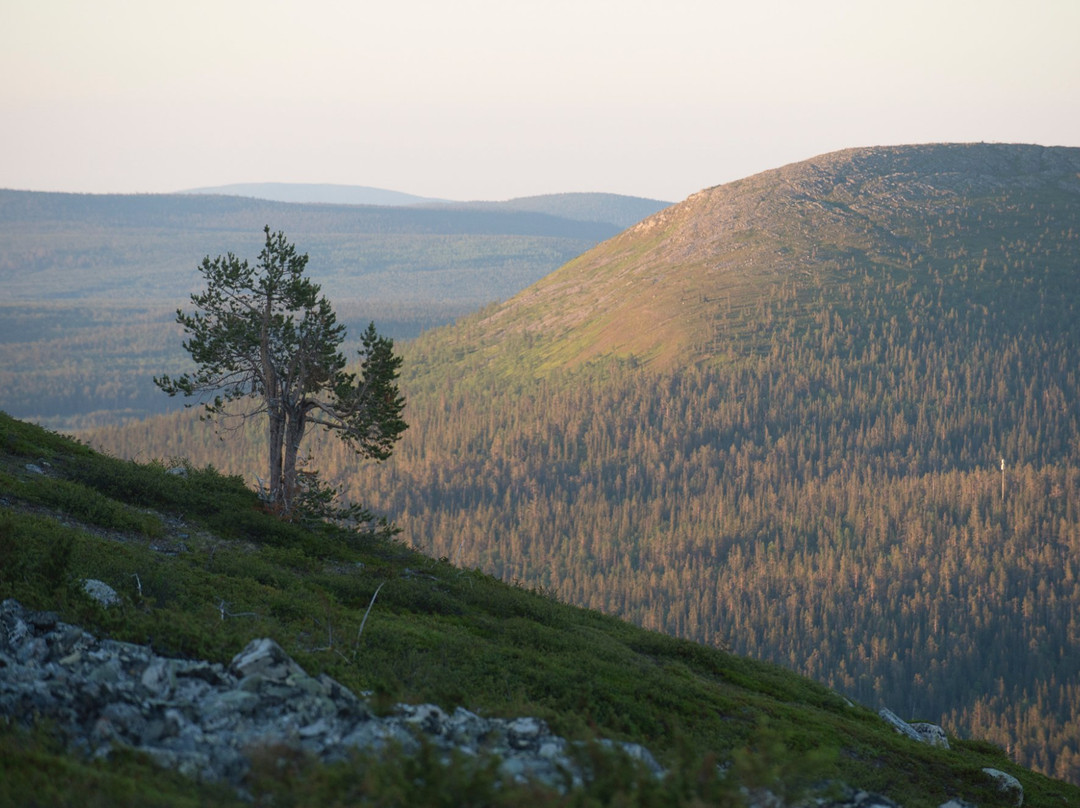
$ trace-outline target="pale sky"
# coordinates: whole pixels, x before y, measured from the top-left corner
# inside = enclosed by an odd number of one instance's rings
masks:
[[[678,201],[698,190],[839,148],[910,143],[991,141],[1080,146],[1080,0],[570,0],[0,0],[0,188],[74,192],[160,192],[240,182],[351,183],[455,200],[492,199],[571,191],[602,191]]]

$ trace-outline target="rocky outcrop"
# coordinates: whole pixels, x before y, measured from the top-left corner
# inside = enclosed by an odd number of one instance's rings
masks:
[[[27,722],[48,718],[72,751],[91,757],[106,757],[119,746],[137,749],[162,765],[203,781],[229,783],[242,791],[252,752],[283,745],[329,763],[346,759],[352,750],[377,752],[393,745],[409,755],[426,743],[442,753],[443,764],[471,759],[481,763],[496,758],[501,776],[513,782],[533,782],[564,790],[584,782],[571,742],[552,733],[544,721],[533,717],[486,718],[459,706],[449,713],[433,704],[397,705],[390,715],[376,716],[368,702],[326,675],[311,676],[271,638],[253,639],[228,665],[160,656],[147,647],[96,637],[78,627],[62,623],[54,613],[29,610],[13,599],[0,603],[0,715]],[[835,783],[822,786],[831,795],[812,800],[818,808],[898,808],[889,798]],[[600,741],[601,745],[621,751],[657,777],[665,773],[647,748],[633,743]],[[908,724],[885,709],[881,716],[915,740],[932,743],[940,727]],[[783,800],[766,789],[742,793],[752,808],[781,808]],[[1021,785],[1007,773],[986,769],[1020,806],[1024,800]],[[948,808],[972,808],[956,801]]]
[[[304,751],[326,762],[345,759],[351,750],[378,751],[394,743],[407,753],[417,751],[424,740],[443,752],[448,763],[452,749],[471,758],[498,756],[500,774],[517,782],[534,781],[558,788],[581,781],[569,741],[552,733],[544,721],[529,716],[513,719],[485,718],[458,706],[451,714],[433,704],[399,705],[390,716],[375,716],[368,703],[326,675],[310,676],[270,638],[253,639],[228,665],[158,656],[147,647],[95,637],[79,628],[60,622],[55,614],[28,610],[12,599],[0,603],[0,714],[22,720],[48,718],[65,736],[70,748],[93,757],[107,756],[118,744],[140,750],[162,765],[202,780],[242,785],[253,749],[279,744]],[[648,750],[636,744],[611,743],[659,776],[663,771]]]
[[[897,732],[910,738],[915,741],[946,749],[950,748],[947,736],[943,728],[938,725],[924,722],[909,723],[901,719],[897,715],[887,708],[881,708],[878,713],[880,717],[892,726]]]
[[[107,584],[99,580],[93,579],[87,579],[83,581],[83,589],[91,598],[106,608],[120,604],[121,600],[117,592]]]
[[[932,746],[948,749],[950,748],[949,742],[946,734],[944,730],[941,726],[935,724],[924,722],[917,722],[909,724],[919,735],[922,741]]]

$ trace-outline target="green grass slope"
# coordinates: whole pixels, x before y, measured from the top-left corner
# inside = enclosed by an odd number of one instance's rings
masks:
[[[771,665],[649,631],[410,551],[386,536],[349,534],[324,524],[285,523],[265,512],[239,481],[207,469],[171,476],[162,464],[138,465],[108,457],[0,413],[0,598],[13,597],[108,637],[153,645],[158,652],[226,662],[254,636],[272,636],[310,672],[325,671],[352,689],[373,691],[375,702],[430,701],[496,715],[537,714],[569,738],[615,737],[646,743],[672,772],[663,783],[636,776],[622,761],[599,756],[595,779],[571,797],[520,788],[497,789],[437,766],[422,771],[403,759],[328,767],[300,762],[261,768],[251,785],[261,804],[431,804],[436,795],[447,805],[610,805],[739,804],[733,781],[788,792],[834,777],[887,795],[907,806],[936,806],[954,796],[985,807],[1002,803],[980,769],[993,765],[1020,778],[1030,806],[1080,805],[1080,790],[1019,768],[989,743],[956,741],[951,752],[913,743],[896,734],[871,712],[802,677]],[[242,804],[234,795],[158,772],[136,754],[92,762],[65,754],[45,725],[28,730],[10,721],[0,724],[0,803],[12,805],[149,805]],[[106,581],[122,594],[123,606],[105,610],[80,593],[79,580],[90,577]],[[362,636],[356,630],[381,585]],[[716,764],[731,763],[731,777],[720,780]],[[255,615],[222,620],[221,602],[233,613]]]

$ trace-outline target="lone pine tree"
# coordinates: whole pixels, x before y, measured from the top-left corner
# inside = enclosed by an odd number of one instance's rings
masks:
[[[299,254],[282,232],[271,233],[269,226],[264,228],[266,242],[255,267],[231,254],[204,259],[199,269],[206,281],[206,291],[190,295],[196,310],[189,314],[178,308],[176,319],[189,335],[182,345],[198,365],[196,370],[174,378],[162,374],[153,382],[170,396],[214,396],[203,404],[209,417],[235,416],[244,419],[266,413],[269,456],[269,499],[288,514],[298,501],[298,450],[310,424],[330,430],[363,457],[385,460],[408,425],[401,417],[405,402],[396,384],[402,359],[393,353],[393,341],[378,334],[372,322],[363,334],[358,374],[346,371],[346,359],[339,349],[347,332],[318,286],[304,275],[309,255]]]

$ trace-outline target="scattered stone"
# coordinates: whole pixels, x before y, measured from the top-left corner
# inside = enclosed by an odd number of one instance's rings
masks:
[[[106,608],[119,605],[121,600],[117,592],[109,585],[99,580],[93,579],[86,579],[83,584],[84,591],[93,599]]]
[[[1023,805],[1024,797],[1024,791],[1021,783],[1013,776],[1003,771],[993,768],[986,767],[981,770],[992,778],[997,781],[999,790],[1008,794],[1014,801],[1014,805],[1018,808]]]
[[[25,464],[25,469],[29,472],[34,474],[43,475],[46,473],[42,467],[36,464],[30,463]]]
[[[187,468],[183,466],[175,466],[170,468],[166,472],[167,474],[186,478],[188,474]]]
[[[422,738],[440,752],[439,758],[449,766],[454,750],[466,759],[498,759],[500,775],[510,782],[532,783],[561,790],[582,785],[587,774],[579,766],[574,743],[554,734],[539,717],[485,718],[458,706],[451,715],[435,704],[398,705],[390,715],[377,717],[367,701],[368,693],[356,695],[325,674],[312,678],[272,638],[253,639],[228,665],[158,656],[148,647],[97,638],[79,628],[62,623],[54,613],[31,611],[11,599],[0,604],[0,715],[24,721],[47,719],[68,742],[71,751],[92,758],[107,758],[118,745],[142,751],[160,765],[206,782],[228,782],[242,794],[251,750],[283,744],[326,762],[344,761],[352,750],[375,753],[392,745],[409,754],[420,750]],[[813,799],[815,808],[898,808],[888,797],[830,783],[829,796]],[[648,749],[638,744],[601,740],[599,744],[627,755],[659,779],[666,773]],[[936,725],[907,724],[886,709],[880,715],[905,735],[919,741],[944,735]],[[984,769],[1022,806],[1023,790],[1016,778],[994,769]],[[748,806],[779,808],[784,802],[765,788],[745,793]],[[87,591],[110,602],[120,602],[114,590],[99,581],[86,581]],[[973,808],[955,799],[940,808]]]

